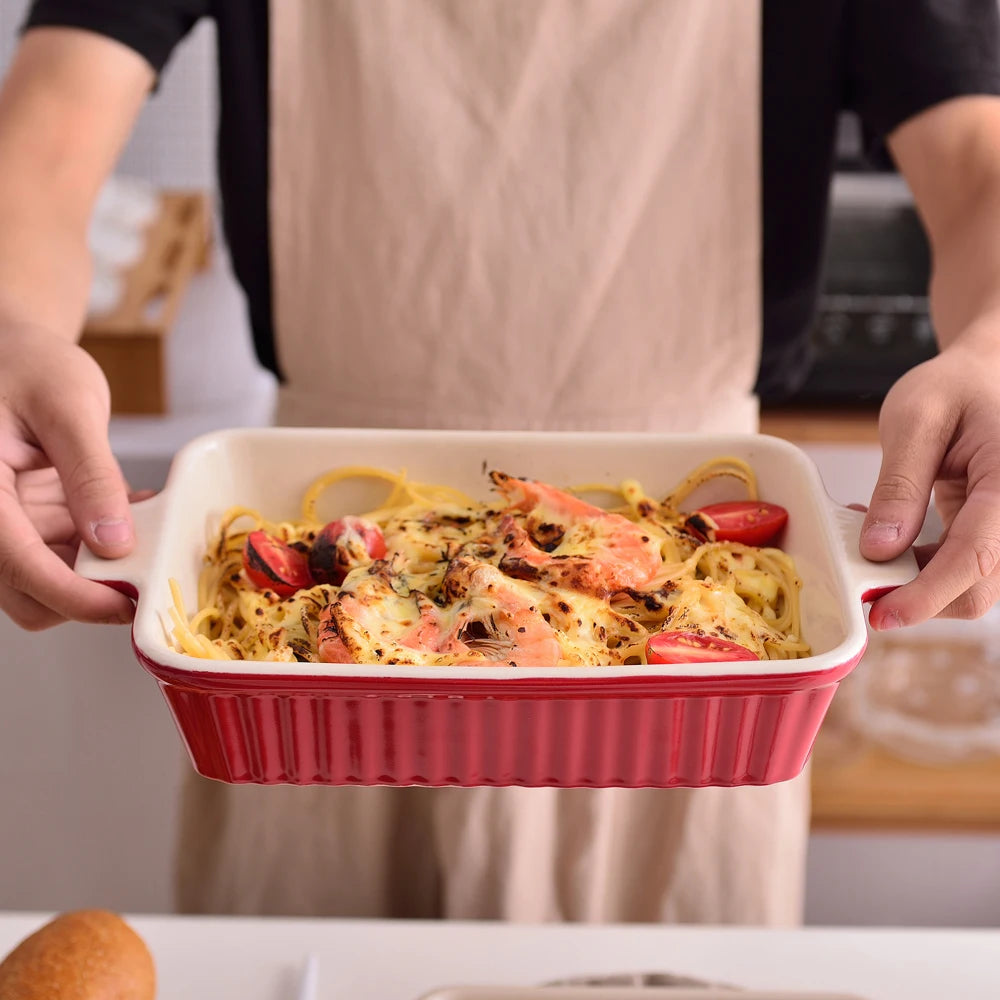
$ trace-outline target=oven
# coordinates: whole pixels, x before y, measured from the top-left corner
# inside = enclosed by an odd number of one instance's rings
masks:
[[[833,181],[823,277],[817,312],[810,329],[812,363],[803,385],[794,396],[781,401],[795,405],[878,404],[901,374],[935,355],[937,348],[929,311],[927,291],[931,267],[930,249],[910,193],[902,177],[885,164],[877,166],[860,154],[857,136],[845,118],[838,147],[838,170]]]

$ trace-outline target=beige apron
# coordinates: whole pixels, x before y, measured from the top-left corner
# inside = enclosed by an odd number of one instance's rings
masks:
[[[280,395],[279,421],[299,425],[748,431],[757,425],[752,388],[760,345],[759,0],[275,0],[271,6],[271,222],[278,351],[287,382]],[[801,918],[808,789],[804,779],[764,789],[620,790],[229,787],[194,779],[185,797],[180,872],[180,907],[192,911],[495,918],[521,920],[657,920],[791,923]]]

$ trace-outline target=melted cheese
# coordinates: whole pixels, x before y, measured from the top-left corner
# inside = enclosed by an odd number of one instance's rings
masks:
[[[757,549],[733,543],[704,543],[685,528],[684,515],[645,496],[634,481],[622,487],[626,515],[601,509],[543,483],[491,474],[504,499],[493,506],[459,502],[452,493],[431,487],[434,499],[391,506],[372,514],[382,531],[388,552],[384,560],[363,562],[339,586],[317,586],[284,599],[270,591],[257,591],[240,572],[240,534],[226,535],[234,519],[248,514],[240,509],[229,513],[202,585],[216,597],[203,599],[192,630],[185,633],[185,648],[197,655],[279,660],[446,665],[497,663],[519,665],[600,665],[644,662],[646,639],[663,628],[736,641],[763,658],[803,655],[809,648],[796,636],[798,584],[790,558],[778,549]],[[316,524],[272,527],[286,542],[308,544]],[[174,621],[187,621],[181,608]]]

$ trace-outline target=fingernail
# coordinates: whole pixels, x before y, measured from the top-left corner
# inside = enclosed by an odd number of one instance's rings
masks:
[[[91,529],[94,537],[99,544],[111,546],[125,544],[131,541],[132,536],[131,525],[126,519],[118,518],[105,518],[91,524]]]
[[[869,543],[878,545],[891,543],[896,541],[900,537],[901,531],[901,525],[897,523],[874,522],[865,529],[864,534],[865,540]]]
[[[902,621],[897,611],[889,611],[883,617],[878,627],[878,631],[884,631],[902,627]]]

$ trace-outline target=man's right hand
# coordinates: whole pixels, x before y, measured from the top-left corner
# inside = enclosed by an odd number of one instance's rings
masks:
[[[132,619],[132,602],[107,586],[82,579],[71,568],[81,540],[101,556],[123,556],[133,545],[127,490],[108,443],[109,390],[101,369],[75,342],[85,317],[89,284],[88,225],[96,196],[112,169],[153,81],[153,69],[132,48],[90,32],[66,28],[35,28],[25,33],[0,92],[0,609],[26,629],[40,629],[67,619],[92,622],[125,622]]]
[[[106,379],[94,360],[76,344],[40,328],[0,323],[0,606],[18,625],[35,631],[67,620],[116,623],[132,621],[133,603],[110,587],[79,578],[71,568],[81,541],[99,555],[114,558],[128,553],[133,541],[127,489],[108,442],[109,394]]]

